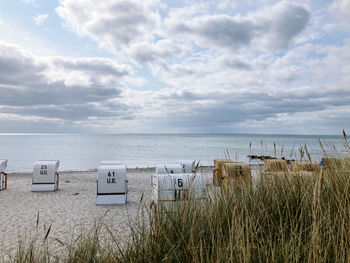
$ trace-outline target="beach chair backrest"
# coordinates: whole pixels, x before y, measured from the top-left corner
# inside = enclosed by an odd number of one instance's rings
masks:
[[[98,175],[97,194],[125,194],[127,189],[126,188],[126,182],[127,166],[123,164],[118,164],[120,165],[100,165],[98,168]]]
[[[51,184],[56,183],[57,179],[57,173],[59,165],[59,161],[55,160],[41,160],[36,162],[35,161],[33,168],[33,177],[32,179],[34,184]]]

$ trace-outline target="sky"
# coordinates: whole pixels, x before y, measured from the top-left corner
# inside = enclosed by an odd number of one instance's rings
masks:
[[[341,134],[342,129],[350,130],[350,0],[304,0],[300,1],[248,0],[198,0],[194,1],[184,0],[100,0],[14,0],[0,2],[0,133],[208,133]]]

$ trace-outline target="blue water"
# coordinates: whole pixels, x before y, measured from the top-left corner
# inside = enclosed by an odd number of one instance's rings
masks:
[[[60,160],[60,170],[86,170],[95,169],[101,160],[121,160],[131,168],[138,167],[153,167],[157,163],[174,162],[179,159],[188,159],[201,160],[202,165],[213,165],[213,159],[229,157],[234,160],[241,161],[248,161],[247,154],[268,155],[275,156],[274,141],[276,145],[276,154],[279,158],[283,147],[282,157],[299,159],[299,148],[306,144],[313,159],[317,162],[323,156],[323,152],[318,141],[319,137],[329,153],[335,152],[340,155],[345,155],[344,140],[342,136],[318,136],[284,135],[219,135],[183,134],[179,135],[133,134],[104,135],[98,134],[90,135],[79,134],[0,134],[0,159],[8,159],[8,172],[30,172],[33,164],[36,160],[49,159]],[[252,147],[248,147],[251,141]]]

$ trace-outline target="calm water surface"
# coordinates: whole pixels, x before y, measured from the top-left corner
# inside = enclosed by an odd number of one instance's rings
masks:
[[[49,159],[55,159],[60,160],[60,170],[86,170],[95,169],[101,160],[121,160],[131,168],[136,167],[153,167],[157,163],[174,162],[179,159],[190,159],[201,160],[203,165],[213,165],[213,158],[224,158],[229,154],[230,158],[239,161],[248,161],[247,154],[270,155],[275,155],[274,142],[276,143],[276,155],[288,158],[298,158],[300,147],[306,144],[314,160],[318,161],[324,155],[317,138],[323,142],[328,154],[335,152],[340,155],[345,155],[344,141],[342,136],[318,136],[284,135],[216,135],[186,134],[179,135],[135,134],[107,135],[96,134],[92,135],[80,134],[35,134],[0,134],[0,159],[8,159],[8,172],[30,172],[33,164],[36,160]]]

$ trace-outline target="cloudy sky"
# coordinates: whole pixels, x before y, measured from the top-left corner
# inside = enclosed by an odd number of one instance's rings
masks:
[[[63,0],[59,1],[35,0],[0,1],[0,133],[29,132],[158,133],[274,133],[301,134],[341,134],[341,130],[350,128],[350,0],[304,0],[300,1],[248,0],[167,0]]]

